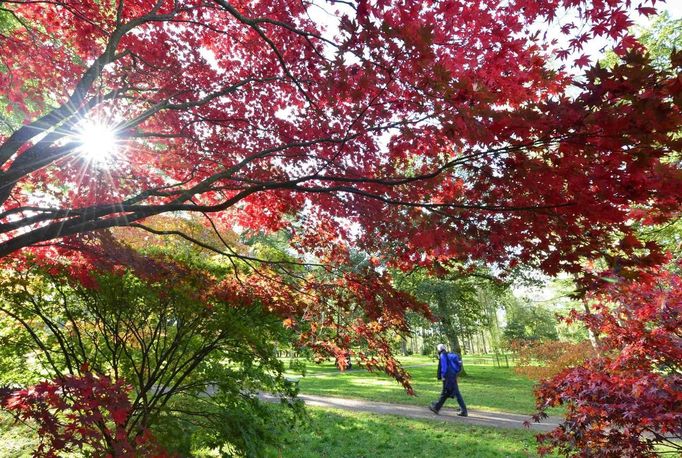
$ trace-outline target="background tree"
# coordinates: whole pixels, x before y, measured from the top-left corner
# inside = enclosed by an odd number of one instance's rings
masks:
[[[421,268],[404,275],[397,274],[395,282],[397,286],[413,295],[418,299],[428,304],[433,314],[434,322],[420,322],[421,326],[427,329],[432,328],[435,332],[434,339],[445,338],[450,349],[460,354],[464,354],[463,342],[484,331],[491,336],[497,331],[497,311],[500,304],[497,300],[503,293],[507,286],[483,271],[478,272],[459,269],[441,270],[438,276],[430,274]],[[424,346],[424,351],[432,353],[437,343],[435,340]],[[418,316],[414,320],[421,320]]]
[[[531,304],[510,295],[505,303],[506,317],[506,325],[503,332],[504,337],[509,341],[518,340],[558,340],[557,324],[556,311],[550,309],[540,304]]]

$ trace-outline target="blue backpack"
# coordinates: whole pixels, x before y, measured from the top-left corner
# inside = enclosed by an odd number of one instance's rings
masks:
[[[448,369],[453,370],[457,375],[462,369],[462,361],[459,355],[455,353],[447,353],[447,359]]]

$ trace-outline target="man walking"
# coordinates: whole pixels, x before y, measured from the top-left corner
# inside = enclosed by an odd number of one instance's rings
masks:
[[[438,344],[437,349],[439,357],[439,361],[437,379],[443,381],[443,387],[440,397],[437,402],[430,404],[429,409],[436,414],[438,414],[443,405],[448,398],[455,397],[461,409],[457,416],[468,417],[467,409],[458,387],[457,377],[462,367],[462,361],[459,355],[455,353],[448,353],[444,344]]]

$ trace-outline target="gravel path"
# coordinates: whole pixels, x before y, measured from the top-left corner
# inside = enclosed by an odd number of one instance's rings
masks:
[[[530,418],[525,415],[487,411],[469,410],[468,417],[457,417],[457,411],[450,407],[444,407],[438,416],[434,414],[425,406],[418,406],[379,402],[356,399],[317,396],[301,394],[297,396],[309,406],[373,413],[383,415],[396,415],[410,418],[452,422],[455,423],[503,428],[524,429],[523,423]],[[530,429],[540,431],[548,431],[553,429],[561,422],[559,417],[551,417],[540,423],[531,423]],[[276,402],[278,397],[267,394],[261,394],[261,399]],[[453,400],[447,402],[456,404]]]

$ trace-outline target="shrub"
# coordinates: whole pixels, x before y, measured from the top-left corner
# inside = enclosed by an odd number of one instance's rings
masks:
[[[568,368],[578,366],[587,359],[596,355],[590,341],[574,343],[550,340],[542,341],[531,341],[517,340],[510,343],[509,348],[517,355],[517,363],[514,372],[535,380],[542,380],[553,376]]]

